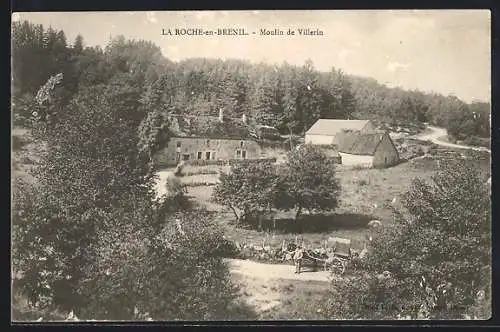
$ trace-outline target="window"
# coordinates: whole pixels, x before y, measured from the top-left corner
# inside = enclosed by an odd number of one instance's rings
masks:
[[[210,155],[211,153],[210,152],[206,152],[206,160],[210,160]]]
[[[176,147],[179,148],[181,147],[181,143],[179,140],[176,144]]]
[[[197,159],[202,159],[202,152],[198,152],[197,155]]]
[[[190,156],[189,154],[184,154],[183,157],[184,162],[185,161],[189,160]]]
[[[241,150],[236,150],[236,158],[239,159],[241,158]]]
[[[244,143],[242,140],[240,143],[240,147],[243,148],[244,144]]]
[[[246,159],[246,150],[243,150],[242,153],[242,159]]]

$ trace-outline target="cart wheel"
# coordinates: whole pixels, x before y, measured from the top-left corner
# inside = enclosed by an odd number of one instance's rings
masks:
[[[328,264],[327,269],[331,272],[337,275],[343,275],[345,271],[345,265],[343,261],[341,259],[337,258],[333,258]]]

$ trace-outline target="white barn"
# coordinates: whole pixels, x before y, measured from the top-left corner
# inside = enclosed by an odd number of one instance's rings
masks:
[[[305,134],[305,143],[320,145],[329,145],[333,144],[338,145],[336,138],[337,134],[345,130],[357,130],[361,132],[367,132],[375,130],[376,128],[372,121],[368,120],[348,120],[326,119],[319,119]]]
[[[399,154],[388,133],[383,131],[377,131],[375,125],[369,120],[340,120],[320,119],[306,132],[305,143],[323,146],[328,144],[335,146],[341,157],[341,162],[343,165],[367,167],[386,167],[394,165],[399,162]]]

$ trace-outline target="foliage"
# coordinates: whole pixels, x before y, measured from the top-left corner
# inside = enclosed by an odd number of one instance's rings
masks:
[[[284,187],[281,191],[287,193],[278,199],[277,206],[284,209],[288,209],[292,207],[297,208],[296,217],[297,219],[304,208],[310,212],[317,210],[321,211],[328,210],[333,210],[338,206],[340,191],[341,190],[339,182],[335,175],[335,163],[331,160],[318,148],[311,145],[303,145],[289,153],[286,165],[283,171],[281,183]]]
[[[167,178],[165,184],[166,193],[164,197],[160,198],[162,211],[166,213],[180,211],[184,211],[189,210],[192,204],[188,197],[185,194],[186,190],[186,184],[182,183],[182,182],[179,176],[175,174],[170,174]]]
[[[48,147],[47,154],[34,169],[36,184],[17,183],[13,195],[13,266],[22,274],[17,286],[33,303],[66,311],[74,309],[84,317],[130,318],[135,310],[130,299],[137,300],[140,309],[158,317],[218,317],[230,299],[226,272],[220,259],[203,255],[216,254],[203,246],[219,239],[217,234],[194,221],[192,234],[199,243],[184,247],[169,257],[164,245],[154,246],[147,241],[162,230],[168,218],[165,236],[180,245],[184,240],[173,231],[171,200],[160,204],[154,200],[151,155],[168,141],[166,113],[186,115],[216,115],[222,107],[227,117],[240,118],[247,108],[254,110],[251,120],[270,124],[287,133],[301,133],[319,118],[363,118],[401,122],[427,122],[446,127],[455,138],[488,137],[490,105],[485,103],[466,104],[457,98],[388,88],[375,81],[348,76],[333,67],[330,73],[317,72],[310,61],[299,67],[289,65],[271,66],[235,60],[190,59],[174,64],[163,58],[158,47],[146,41],[128,41],[121,37],[114,38],[105,49],[86,47],[82,36],[77,36],[71,47],[63,32],[26,22],[13,22],[12,33],[12,108],[16,122],[32,127],[37,140]],[[370,271],[389,269],[398,279],[397,295],[415,288],[422,273],[433,289],[442,280],[459,289],[454,295],[454,308],[440,307],[432,312],[434,316],[467,311],[460,306],[471,307],[474,294],[486,281],[477,279],[489,256],[486,237],[489,202],[470,170],[454,170],[433,185],[417,184],[407,206],[413,216],[420,216],[419,224],[402,223],[399,229],[387,230],[386,243],[397,250],[398,260],[390,259],[395,251],[384,251],[381,243],[371,258]],[[242,209],[244,216],[252,211],[264,211],[270,206],[286,209],[296,207],[298,216],[302,209],[332,209],[337,206],[339,189],[334,171],[321,155],[306,148],[292,151],[285,171],[277,170],[267,164],[233,164],[243,179],[228,174],[218,187],[217,199]],[[49,81],[49,85],[42,103],[37,103],[34,96]],[[201,289],[198,295],[182,280],[186,278]],[[403,310],[415,312],[416,304]],[[169,295],[174,298],[175,307],[170,305]],[[106,276],[108,268],[117,273]],[[416,300],[426,298],[421,291]],[[458,186],[456,178],[466,179]],[[209,272],[220,278],[207,278]],[[420,248],[429,250],[422,254]]]
[[[491,204],[488,188],[475,168],[467,162],[450,161],[443,164],[429,183],[417,179],[405,197],[404,204],[405,209],[397,216],[398,223],[392,227],[382,227],[373,242],[362,268],[366,274],[351,281],[345,285],[334,285],[339,294],[330,297],[326,312],[329,317],[339,314],[343,317],[355,313],[364,319],[375,316],[390,319],[400,315],[414,318],[459,319],[473,311],[479,291],[488,292],[490,286],[491,246],[490,240]],[[373,282],[374,278],[385,271],[390,272],[390,282],[397,286],[387,287]]]
[[[215,202],[229,207],[233,212],[238,221],[248,221],[257,214],[259,214],[273,207],[279,178],[273,165],[268,162],[262,162],[260,163],[239,163],[232,166],[230,173],[221,173],[219,181],[213,192],[213,198]]]
[[[66,90],[66,74],[61,85],[48,88],[49,102],[42,104],[32,118],[34,125],[33,133],[37,139],[47,144],[47,153],[33,170],[37,183],[30,185],[20,182],[16,184],[13,197],[13,268],[20,276],[15,288],[42,312],[50,307],[63,312],[73,311],[81,319],[144,319],[146,313],[157,319],[219,319],[233,310],[234,290],[229,281],[229,274],[216,248],[222,235],[211,223],[199,215],[173,216],[172,202],[167,200],[162,203],[155,199],[153,174],[149,164],[151,153],[141,153],[155,150],[156,119],[146,117],[139,100],[144,88],[141,79],[143,72],[139,67],[135,77],[122,73],[101,80],[101,84],[90,86],[78,83],[78,90],[69,101],[57,97],[59,92]],[[106,54],[95,53],[116,70],[127,70],[136,68],[133,61],[109,47]],[[141,47],[136,47],[133,54],[140,58]]]
[[[262,221],[263,216],[274,209],[287,210],[297,208],[296,219],[300,216],[302,210],[306,208],[309,212],[317,210],[333,210],[338,204],[338,197],[340,193],[340,186],[338,181],[335,177],[335,164],[315,147],[307,145],[290,152],[286,165],[274,165],[268,162],[255,163],[251,162],[237,163],[232,166],[230,173],[222,173],[213,193],[214,202],[227,206],[233,211],[237,220],[246,222],[255,221],[255,217]]]
[[[411,294],[406,298],[398,297],[394,293],[398,292],[399,283],[393,278],[385,278],[374,275],[356,275],[340,282],[327,293],[325,302],[321,307],[325,319],[346,319],[351,320],[356,319],[377,320],[381,320],[390,318],[394,319],[394,313],[399,313],[407,302],[412,300]]]
[[[223,241],[222,234],[215,225],[201,213],[181,213],[168,216],[165,224],[151,232],[147,232],[129,223],[108,233],[99,240],[100,258],[93,274],[97,274],[99,278],[94,278],[86,288],[83,295],[87,302],[85,316],[111,319],[128,319],[142,315],[161,320],[208,320],[227,319],[230,314],[227,310],[236,297],[237,291],[227,278],[228,268],[219,256],[220,245]]]
[[[469,137],[463,141],[463,144],[468,145],[476,146],[480,147],[484,147],[490,149],[491,149],[491,139],[489,138],[483,138],[475,136],[471,136]]]
[[[105,49],[86,47],[82,36],[76,36],[72,46],[68,46],[63,32],[26,22],[13,22],[13,74],[14,82],[13,96],[32,94],[52,75],[63,71],[66,82],[63,94],[68,100],[81,84],[89,86],[107,82],[118,73],[123,75],[117,82],[122,82],[129,75],[134,84],[127,83],[129,96],[138,93],[138,88],[145,87],[141,97],[148,105],[153,101],[156,106],[145,111],[156,111],[195,116],[204,115],[217,116],[220,109],[224,109],[227,118],[239,118],[250,109],[249,121],[277,127],[283,133],[303,133],[319,118],[362,118],[397,124],[420,123],[426,122],[447,128],[451,134],[462,140],[470,136],[490,137],[489,103],[476,103],[467,104],[456,97],[390,88],[372,79],[346,75],[339,68],[333,68],[328,72],[318,72],[310,59],[303,66],[254,64],[239,60],[187,59],[174,64],[163,58],[158,47],[147,41],[127,41],[122,35],[112,39]],[[119,105],[123,101],[119,96],[116,101]]]
[[[448,134],[458,139],[466,139],[475,136],[486,138],[490,138],[490,105],[487,103],[482,103],[476,102],[469,105],[461,104],[449,118],[445,126],[448,130]]]

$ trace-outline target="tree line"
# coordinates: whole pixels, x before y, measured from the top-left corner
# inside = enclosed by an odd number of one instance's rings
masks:
[[[100,47],[85,47],[83,37],[79,36],[69,45],[63,32],[26,22],[13,23],[13,95],[18,113],[23,115],[23,96],[31,94],[56,71],[64,73],[66,78],[65,95],[71,95],[76,91],[78,84],[99,84],[113,77],[117,86],[129,79],[132,87],[126,92],[127,97],[147,100],[145,113],[156,109],[160,112],[194,115],[217,115],[221,107],[229,117],[240,117],[244,112],[252,121],[278,128],[283,133],[304,133],[318,118],[367,119],[394,124],[422,123],[426,122],[447,128],[450,135],[460,139],[476,136],[490,137],[490,104],[482,102],[466,103],[456,97],[418,91],[408,91],[398,88],[389,88],[373,79],[351,76],[334,67],[328,72],[319,72],[309,59],[303,66],[294,66],[285,62],[280,65],[254,64],[240,60],[189,59],[174,63],[163,57],[159,48],[150,42],[140,41],[126,41],[122,36],[112,39],[103,51]]]

